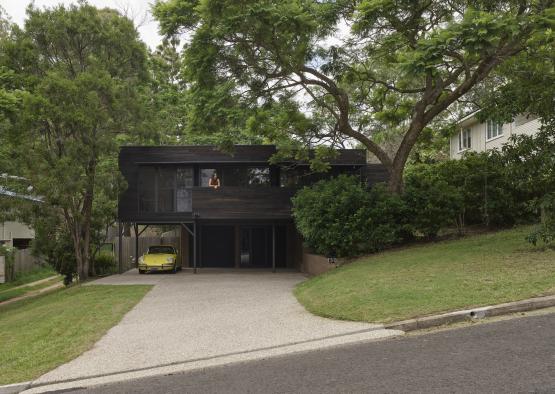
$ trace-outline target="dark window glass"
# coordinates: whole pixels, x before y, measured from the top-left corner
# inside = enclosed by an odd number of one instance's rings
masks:
[[[245,167],[224,167],[222,170],[222,186],[234,186],[234,187],[247,185],[248,181],[247,168]]]
[[[160,245],[162,246],[150,246],[148,250],[149,255],[150,254],[175,254],[175,250],[173,247],[169,246],[164,246]]]
[[[258,186],[266,186],[270,185],[270,173],[268,167],[225,167],[222,171],[222,186],[235,186],[239,187]]]
[[[152,167],[143,167],[139,169],[139,182],[138,186],[139,192],[139,212],[155,212],[156,207],[155,196],[155,192],[156,184],[155,186],[156,169]]]
[[[175,168],[160,168],[158,174],[158,212],[175,212],[175,206],[174,202],[175,198],[176,182],[176,172]]]
[[[12,246],[15,248],[20,249],[26,249],[30,247],[30,242],[31,244],[32,239],[28,238],[13,238],[12,242]]]
[[[177,186],[176,204],[178,212],[190,212],[192,209],[192,189],[194,182],[193,169],[190,167],[177,168],[176,180]]]
[[[248,186],[265,186],[270,185],[270,173],[268,167],[252,167],[248,169]]]

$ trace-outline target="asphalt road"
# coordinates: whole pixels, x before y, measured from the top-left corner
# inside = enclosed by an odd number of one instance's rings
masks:
[[[555,393],[555,313],[546,315],[526,317],[425,334],[278,357],[264,360],[211,368],[182,374],[137,380],[77,391],[76,393],[300,393],[452,393]]]

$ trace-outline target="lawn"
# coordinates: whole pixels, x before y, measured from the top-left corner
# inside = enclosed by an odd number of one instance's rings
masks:
[[[297,286],[295,293],[298,300],[311,312],[318,315],[338,319],[374,322],[390,322],[440,312],[518,300],[530,297],[555,293],[555,250],[536,248],[527,243],[524,238],[530,231],[531,227],[520,227],[515,229],[395,250],[365,257],[327,273],[310,279]]]
[[[87,350],[113,326],[119,322],[125,313],[138,303],[152,286],[116,286],[92,285],[90,286],[77,286],[29,299],[17,301],[9,305],[0,306],[0,384],[5,384],[29,380],[35,378],[76,357]]]
[[[20,287],[11,287],[7,289],[0,289],[0,303],[8,300],[14,298],[22,296],[32,292],[46,288],[54,285],[61,282],[63,277],[58,276],[51,279],[41,283],[33,285],[28,285]]]
[[[40,280],[57,275],[57,272],[50,267],[44,267],[42,268],[38,268],[29,272],[17,274],[15,279],[7,283],[0,284],[0,291],[3,291],[9,289],[29,283]]]

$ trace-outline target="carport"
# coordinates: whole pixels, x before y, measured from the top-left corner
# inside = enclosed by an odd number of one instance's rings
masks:
[[[140,255],[139,248],[139,241],[141,236],[149,227],[158,226],[175,226],[180,229],[179,252],[182,268],[192,268],[195,274],[200,267],[209,268],[271,268],[272,272],[276,272],[278,264],[283,267],[287,266],[286,246],[288,242],[287,237],[289,231],[284,223],[251,222],[245,223],[209,221],[200,222],[196,216],[193,220],[177,222],[171,221],[118,222],[118,269],[120,273],[124,272],[123,238],[125,226],[133,227],[134,236],[134,265],[136,266]],[[278,242],[281,248],[278,253]],[[289,242],[295,243],[295,239]]]

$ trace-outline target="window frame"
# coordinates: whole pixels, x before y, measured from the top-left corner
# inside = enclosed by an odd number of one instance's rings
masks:
[[[463,128],[459,131],[458,140],[458,153],[463,152],[472,148],[472,137],[471,128]]]
[[[199,167],[199,187],[207,188],[211,186],[203,183],[203,170],[207,170],[212,171],[217,173],[222,187],[234,187],[249,188],[272,187],[272,176],[271,167],[268,165],[243,165],[240,164],[236,165],[205,166]],[[244,185],[229,185],[227,177],[230,175],[230,169],[236,169],[245,170],[247,176],[245,179],[249,178],[249,183]],[[263,170],[267,179],[267,183],[250,183],[251,178],[249,171],[253,170]],[[204,178],[205,180],[210,178]]]
[[[502,137],[504,134],[503,127],[503,123],[493,121],[493,120],[488,119],[486,122],[486,142]],[[494,132],[496,133],[494,136]]]
[[[194,186],[195,170],[194,166],[178,166],[172,165],[168,166],[152,165],[139,166],[137,184],[137,208],[139,214],[175,214],[192,213],[192,200],[188,207],[190,206],[190,210],[178,210],[178,190],[181,186],[178,182],[177,174],[179,168],[191,168],[192,182],[191,186],[186,187],[183,189],[189,189],[192,198],[192,190]],[[171,210],[160,210],[161,170],[171,170],[173,177],[173,188],[166,186],[162,189],[166,191],[171,190],[173,191],[172,201],[173,209]],[[142,210],[141,198],[143,189],[142,182],[142,170],[152,171],[154,176],[153,180],[149,184],[153,185],[154,193],[153,210]]]

